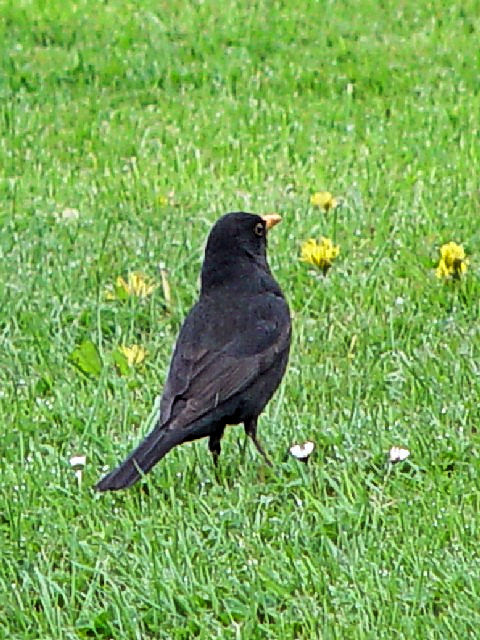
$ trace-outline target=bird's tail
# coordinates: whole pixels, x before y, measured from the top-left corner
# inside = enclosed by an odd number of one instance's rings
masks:
[[[139,480],[141,476],[149,472],[154,465],[161,459],[175,446],[184,441],[184,434],[177,429],[169,430],[162,425],[157,425],[152,431],[130,455],[115,469],[104,477],[97,483],[96,487],[97,491],[118,490],[130,487]]]

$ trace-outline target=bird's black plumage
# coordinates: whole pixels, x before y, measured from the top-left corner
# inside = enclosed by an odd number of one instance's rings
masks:
[[[200,297],[186,318],[178,336],[160,406],[159,418],[153,430],[128,458],[98,483],[96,488],[101,491],[123,489],[133,484],[176,445],[209,436],[209,448],[216,461],[220,452],[220,442],[226,425],[243,423],[245,430],[264,457],[268,460],[256,436],[257,419],[278,386],[285,372],[290,347],[291,329],[289,309],[281,290],[271,273],[266,259],[267,229],[280,220],[278,216],[260,216],[242,212],[226,214],[215,223],[208,237],[202,269]]]

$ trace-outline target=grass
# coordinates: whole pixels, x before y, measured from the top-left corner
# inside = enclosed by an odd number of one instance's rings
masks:
[[[4,0],[0,4],[0,418],[3,428],[0,462],[0,637],[9,639],[362,638],[463,638],[476,636],[479,623],[479,363],[479,146],[478,3],[418,2],[228,2],[141,1],[79,2]],[[175,449],[140,486],[116,495],[96,495],[91,489],[105,468],[111,468],[145,434],[155,398],[161,391],[176,333],[197,292],[203,245],[210,226],[220,214],[233,209],[282,213],[284,220],[271,234],[270,262],[294,313],[294,342],[287,379],[261,418],[260,435],[276,466],[270,472],[251,446],[241,459],[242,429],[229,428],[224,440],[220,481],[216,482],[205,441]],[[167,270],[173,300],[167,306],[161,286],[147,299],[107,300],[103,292],[119,276],[138,269],[160,282],[160,265]],[[326,279],[298,260],[302,240],[323,235],[334,238],[342,250]],[[462,282],[444,283],[434,277],[440,245],[451,240],[463,244],[471,263]],[[136,343],[148,349],[146,362],[121,377],[113,360],[118,345]],[[72,354],[82,343],[95,344],[101,364],[86,376],[72,365]],[[309,204],[312,192],[326,189],[344,198],[344,206],[327,216]],[[308,439],[316,441],[316,452],[307,466],[284,456],[290,444]],[[412,454],[406,462],[390,467],[386,454],[392,445],[407,446]],[[78,453],[88,455],[81,488],[68,459]],[[70,208],[79,212],[75,220],[58,215]]]

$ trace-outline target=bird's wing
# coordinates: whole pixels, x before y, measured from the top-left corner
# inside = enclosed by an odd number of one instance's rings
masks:
[[[201,306],[194,307],[181,330],[174,353],[160,408],[160,423],[169,428],[187,426],[252,384],[261,374],[272,366],[280,355],[288,351],[290,340],[290,320],[288,307],[283,298],[272,294],[263,294],[250,301],[248,306],[235,321],[235,327],[215,327],[215,318],[203,318]]]

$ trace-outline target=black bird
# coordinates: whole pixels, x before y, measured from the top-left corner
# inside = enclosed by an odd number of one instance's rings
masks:
[[[226,425],[243,423],[245,431],[267,462],[271,464],[257,438],[257,419],[277,388],[286,370],[291,338],[291,323],[288,305],[279,286],[272,275],[266,259],[267,231],[282,219],[276,214],[263,216],[242,212],[226,214],[215,223],[208,237],[201,275],[201,289],[199,299],[187,316],[178,336],[160,406],[159,418],[153,430],[137,448],[114,470],[99,481],[96,488],[101,491],[128,488],[145,474],[176,445],[208,436],[210,449],[216,465],[221,449],[220,443]]]

